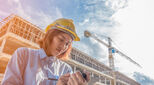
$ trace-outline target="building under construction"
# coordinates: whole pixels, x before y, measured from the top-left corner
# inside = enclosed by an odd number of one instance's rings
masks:
[[[40,40],[43,36],[44,38],[45,33],[43,30],[29,22],[22,18],[16,15],[10,15],[2,21],[0,23],[0,83],[2,79],[4,74],[5,69],[9,59],[11,58],[11,56],[17,48],[22,47],[27,47],[35,49],[39,49],[39,45],[36,43],[39,38]],[[112,72],[112,70],[111,68],[107,66],[83,52],[75,48],[73,48],[71,52],[70,59],[66,62],[72,67],[73,71],[79,70],[81,71],[84,69],[88,70],[91,74],[91,81],[90,79],[89,85],[114,85],[114,79],[111,72]],[[115,72],[116,76],[116,85],[140,85],[139,83],[121,73],[117,71]]]

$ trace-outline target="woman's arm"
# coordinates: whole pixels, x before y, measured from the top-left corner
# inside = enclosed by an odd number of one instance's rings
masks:
[[[23,61],[25,61],[24,56],[26,55],[23,49],[24,48],[18,48],[14,53],[11,58],[8,64],[5,72],[4,77],[2,81],[2,85],[23,85],[23,78],[24,72],[25,68],[24,70],[25,66],[25,62]]]

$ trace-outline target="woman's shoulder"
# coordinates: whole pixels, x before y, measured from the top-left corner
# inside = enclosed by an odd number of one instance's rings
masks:
[[[19,47],[18,49],[17,47],[17,51],[36,51],[37,49],[30,48],[26,47]]]
[[[27,51],[29,49],[25,47],[20,47],[18,48],[17,48],[15,52],[19,53],[23,53]]]
[[[16,52],[19,53],[25,54],[29,54],[37,51],[37,49],[30,48],[26,47],[21,47],[17,48]]]
[[[24,47],[20,47],[16,49],[18,50],[16,51],[20,51],[27,50],[30,48]]]
[[[38,56],[38,52],[39,54],[38,50],[40,49],[36,49],[25,47],[20,47],[18,48],[17,49],[15,53],[19,56],[18,57],[26,60],[26,61],[30,59],[30,60],[34,60],[35,58],[39,58],[35,56]]]

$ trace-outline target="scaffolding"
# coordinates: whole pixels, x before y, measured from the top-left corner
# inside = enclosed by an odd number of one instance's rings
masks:
[[[11,55],[14,51],[15,50],[20,47],[26,47],[35,48],[39,48],[38,43],[37,45],[37,40],[43,38],[43,37],[45,34],[40,28],[34,25],[27,21],[16,15],[12,15],[8,17],[3,20],[0,24],[0,44],[1,48],[0,50],[1,56],[4,55],[4,56],[9,57],[9,55]]]

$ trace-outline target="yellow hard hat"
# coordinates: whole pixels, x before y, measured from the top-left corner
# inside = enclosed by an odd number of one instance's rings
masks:
[[[73,37],[74,41],[80,41],[80,39],[76,33],[74,23],[73,25],[73,20],[71,19],[59,18],[61,19],[58,19],[51,24],[46,27],[45,32],[46,32],[50,29],[57,29],[65,32],[69,34]]]

